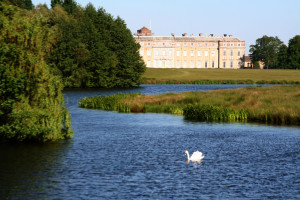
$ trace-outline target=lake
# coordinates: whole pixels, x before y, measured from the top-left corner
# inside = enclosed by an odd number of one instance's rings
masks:
[[[300,199],[300,127],[273,126],[245,123],[228,123],[194,122],[184,120],[183,117],[166,114],[141,114],[112,112],[79,108],[77,104],[79,99],[86,96],[107,95],[122,92],[139,92],[147,94],[156,94],[160,93],[220,89],[242,87],[246,85],[143,85],[138,88],[123,90],[97,90],[93,89],[81,90],[65,90],[67,105],[72,116],[72,127],[75,132],[72,140],[53,144],[33,145],[24,145],[1,144],[0,149],[0,199]],[[188,162],[184,154],[185,150],[192,152],[199,150],[206,156],[201,163]]]

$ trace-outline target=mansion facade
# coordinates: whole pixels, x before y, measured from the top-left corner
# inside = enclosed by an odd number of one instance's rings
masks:
[[[199,36],[194,36],[193,34],[189,36],[186,33],[181,36],[176,36],[173,34],[170,36],[153,36],[150,30],[144,27],[142,29],[138,30],[136,35],[134,36],[137,43],[141,44],[140,54],[148,68],[212,68],[235,69],[239,69],[242,64],[242,59],[245,54],[245,41],[241,40],[231,35],[217,36],[211,34],[208,36],[204,36],[200,32]]]

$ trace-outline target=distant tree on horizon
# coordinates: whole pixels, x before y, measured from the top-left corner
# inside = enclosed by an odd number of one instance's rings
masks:
[[[258,38],[255,45],[250,45],[250,50],[252,61],[253,63],[257,61],[260,61],[264,63],[265,68],[269,69],[271,67],[276,67],[278,63],[278,59],[277,58],[280,47],[283,43],[277,36],[275,37],[270,37],[265,35],[261,38]]]

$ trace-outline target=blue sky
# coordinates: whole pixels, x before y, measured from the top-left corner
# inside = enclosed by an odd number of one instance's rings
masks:
[[[264,35],[273,36],[278,36],[286,45],[290,39],[300,33],[300,0],[125,0],[77,0],[77,3],[84,7],[90,2],[97,8],[102,7],[115,17],[119,16],[125,20],[129,29],[134,32],[144,26],[149,27],[151,22],[151,28],[155,35],[164,36],[173,33],[180,35],[183,33],[194,34],[196,35],[200,33],[208,34],[221,35],[225,33],[233,35],[246,42],[246,52],[249,52],[249,45],[254,44],[256,39]],[[45,3],[50,5],[50,0],[32,0],[33,4]]]

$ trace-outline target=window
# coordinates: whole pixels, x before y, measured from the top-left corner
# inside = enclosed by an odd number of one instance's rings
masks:
[[[184,46],[187,46],[187,43],[184,43]]]
[[[233,57],[233,53],[234,55],[233,50],[231,50],[230,55],[232,57]]]
[[[213,43],[212,45],[214,48],[215,44],[215,43]]]
[[[201,51],[198,51],[198,56],[201,56]]]
[[[144,52],[143,48],[140,52],[140,55],[143,56],[144,56]]]
[[[168,59],[166,62],[166,68],[170,68],[170,61]]]
[[[158,56],[159,55],[159,51],[157,50],[155,50],[155,56]]]
[[[178,49],[176,52],[177,57],[178,56],[180,56],[180,51]]]
[[[232,42],[230,45],[230,46],[234,46]]]
[[[238,57],[242,56],[241,55],[241,51],[239,49],[238,51]]]
[[[208,56],[208,51],[205,51],[205,56]]]
[[[241,46],[240,42],[239,44],[238,42],[238,46]]]
[[[240,68],[241,66],[241,62],[239,60],[238,65]]]
[[[169,56],[172,56],[172,52],[173,51],[169,50]]]
[[[191,43],[191,46],[194,46],[194,43]]]
[[[226,49],[224,49],[223,52],[223,56],[226,56]]]
[[[162,62],[163,61],[159,60],[159,65],[158,63],[160,69],[161,67],[162,69]]]
[[[197,61],[197,68],[201,68],[201,61]]]
[[[183,54],[184,52],[183,56],[187,56],[187,51],[185,49],[184,51]]]
[[[148,43],[148,46],[151,46],[151,43]]]
[[[224,60],[223,64],[223,68],[226,68],[226,62]]]
[[[214,68],[215,67],[214,62],[213,60],[212,62],[212,68]]]
[[[205,68],[209,67],[207,66],[208,64],[206,60],[205,63]]]
[[[157,61],[155,59],[153,62],[153,67],[156,68],[157,66]]]
[[[215,56],[215,51],[212,51],[212,56]]]
[[[166,55],[166,51],[164,49],[162,52],[163,57],[164,56]]]
[[[192,68],[194,68],[194,61],[191,61],[190,66]]]
[[[198,46],[201,46],[201,43],[198,43]]]
[[[208,45],[208,43],[205,43],[206,48]]]
[[[147,51],[147,56],[151,56],[151,50],[149,48]]]
[[[194,56],[194,51],[189,52],[191,53],[191,56]]]
[[[165,43],[162,43],[163,46],[165,46]]]
[[[183,68],[187,68],[187,61],[183,61]]]
[[[230,62],[230,67],[233,68],[233,61]]]
[[[223,46],[226,46],[226,43],[224,41]]]
[[[177,60],[176,65],[177,68],[180,68],[180,62],[181,61]]]
[[[180,46],[180,43],[177,43],[177,46]]]
[[[151,67],[151,61],[149,59],[147,62],[147,67]]]

